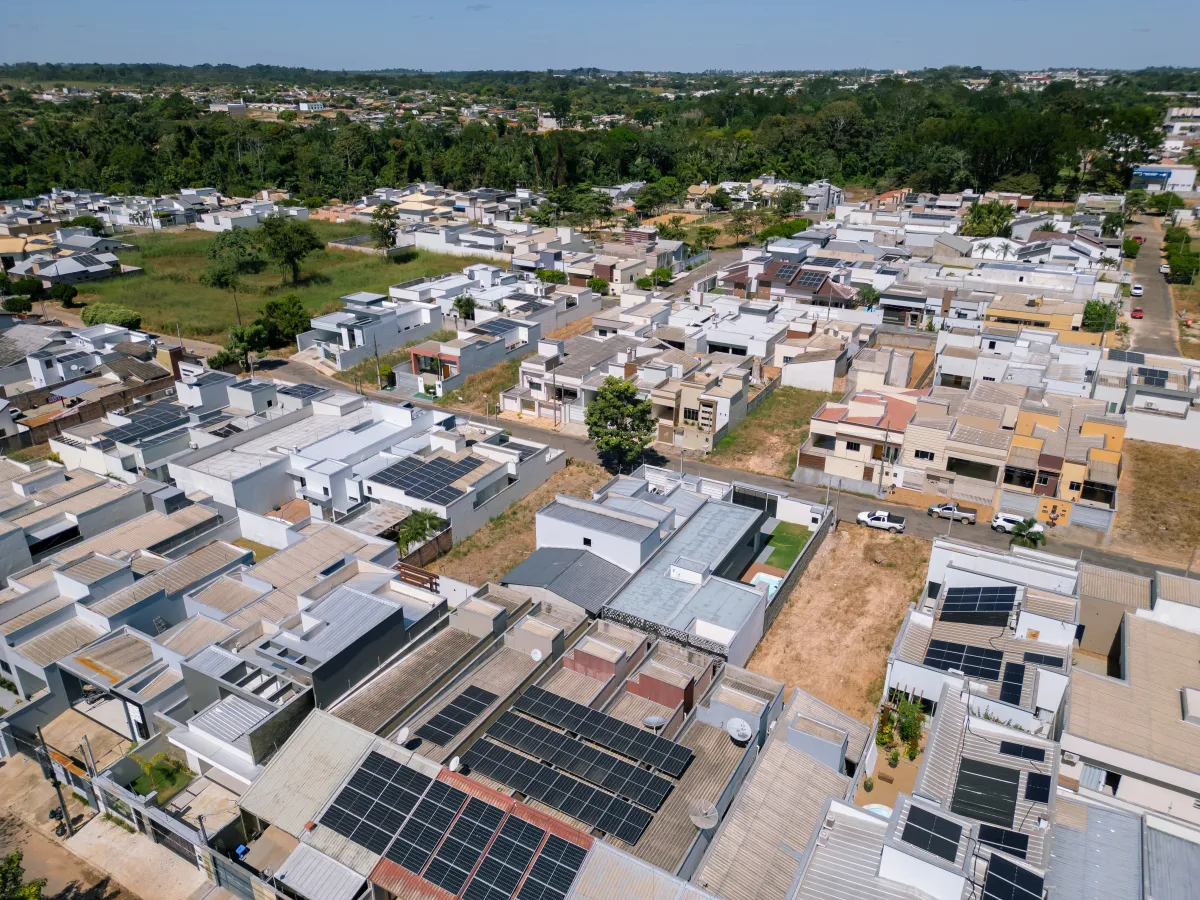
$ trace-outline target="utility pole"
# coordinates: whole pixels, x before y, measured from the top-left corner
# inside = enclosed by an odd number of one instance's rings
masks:
[[[62,814],[62,821],[70,838],[74,834],[69,811],[61,787],[61,782],[53,774],[50,780],[56,791],[60,809]],[[48,765],[52,765],[50,754],[40,726],[37,726],[36,732],[44,755]]]
[[[377,376],[377,389],[382,391],[382,381],[376,335],[372,335],[373,346]]]

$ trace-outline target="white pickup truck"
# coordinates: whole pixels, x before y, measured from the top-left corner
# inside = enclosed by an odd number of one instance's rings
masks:
[[[894,534],[903,532],[905,527],[905,518],[900,516],[883,511],[865,511],[859,513],[856,520],[859,525],[882,529]]]

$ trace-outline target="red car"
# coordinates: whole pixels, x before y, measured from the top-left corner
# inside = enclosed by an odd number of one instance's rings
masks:
[[[1143,309],[1139,306],[1140,307],[1133,307],[1129,316],[1134,319],[1143,319],[1144,317]]]
[[[1144,236],[1136,235],[1132,239],[1140,245],[1145,243],[1146,238]]]

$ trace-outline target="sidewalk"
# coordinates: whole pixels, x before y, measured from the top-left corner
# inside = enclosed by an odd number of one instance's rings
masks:
[[[187,862],[165,847],[155,844],[145,835],[129,832],[112,822],[96,817],[66,842],[66,847],[89,864],[108,873],[118,882],[143,897],[158,900],[188,900],[200,890],[211,885],[198,867]]]
[[[491,417],[492,421],[508,423],[542,430],[548,433],[559,434],[569,437],[587,439],[587,426],[577,423],[570,423],[556,422],[552,419],[530,415],[523,416],[511,411],[505,411]]]

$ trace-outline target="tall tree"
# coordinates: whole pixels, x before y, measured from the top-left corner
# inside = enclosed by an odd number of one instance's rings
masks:
[[[634,384],[609,375],[600,386],[595,397],[586,407],[585,418],[589,438],[594,442],[601,458],[607,467],[621,469],[633,466],[655,435],[655,429],[650,400],[639,400],[637,388]]]
[[[376,248],[385,252],[395,247],[399,228],[398,216],[391,202],[379,203],[372,213],[369,227],[372,240]]]
[[[293,285],[299,282],[301,262],[313,252],[325,246],[309,223],[287,216],[270,216],[263,221],[256,235],[256,243],[265,255],[285,276],[290,273]]]
[[[42,900],[46,879],[25,880],[25,872],[22,862],[24,858],[20,850],[9,853],[0,863],[0,900]]]

